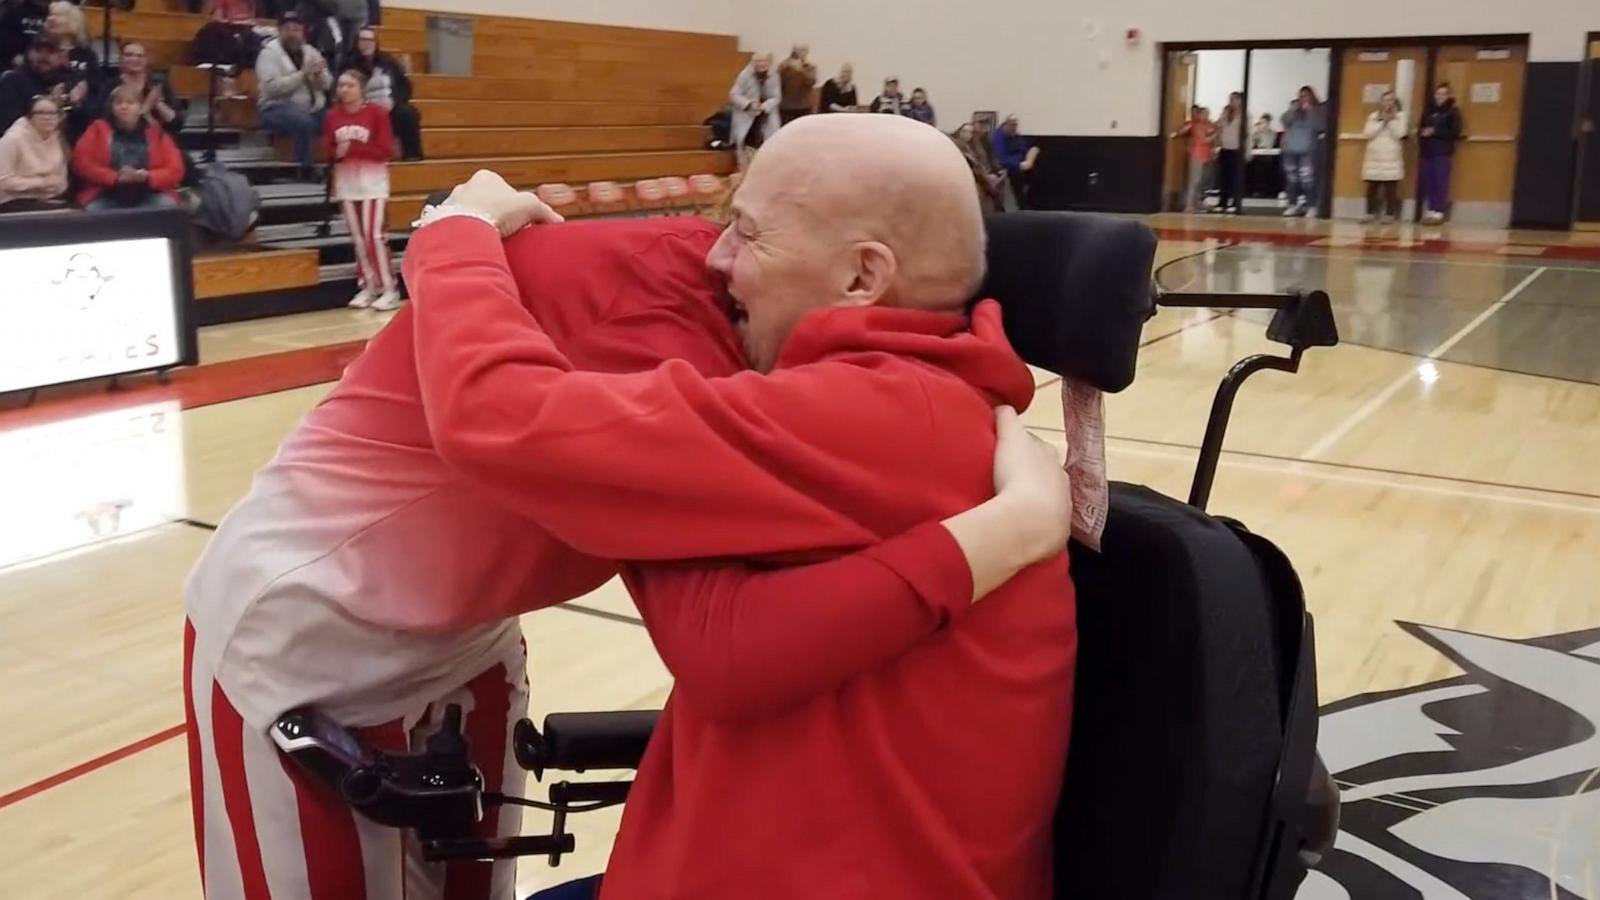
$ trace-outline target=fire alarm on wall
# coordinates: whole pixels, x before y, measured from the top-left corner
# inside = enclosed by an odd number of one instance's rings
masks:
[[[1130,47],[1139,45],[1142,38],[1141,30],[1138,28],[1128,28],[1126,31],[1126,42]]]

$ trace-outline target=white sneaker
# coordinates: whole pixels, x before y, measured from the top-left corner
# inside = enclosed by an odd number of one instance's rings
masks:
[[[348,306],[355,309],[365,309],[371,307],[374,302],[374,295],[368,290],[363,288],[349,301]]]
[[[1289,218],[1296,217],[1302,215],[1304,208],[1297,204],[1289,207],[1282,212],[1282,217]]]
[[[1380,222],[1379,217],[1369,214],[1362,217],[1361,223],[1365,225],[1369,225]]]
[[[372,309],[379,311],[390,311],[398,309],[402,306],[404,302],[396,290],[390,290],[383,293],[376,301],[372,303]]]

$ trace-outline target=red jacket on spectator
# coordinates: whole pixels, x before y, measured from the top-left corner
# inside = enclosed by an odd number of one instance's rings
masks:
[[[72,169],[84,184],[77,197],[79,205],[86,205],[117,184],[117,170],[111,166],[112,126],[105,118],[94,122],[74,147],[71,161]],[[149,148],[148,187],[153,191],[165,193],[177,198],[176,190],[185,175],[182,154],[173,140],[161,127],[151,124],[146,129],[146,139]]]

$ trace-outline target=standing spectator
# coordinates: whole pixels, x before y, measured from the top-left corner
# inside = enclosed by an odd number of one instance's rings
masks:
[[[972,123],[963,123],[951,137],[966,159],[972,170],[981,210],[985,216],[1003,209],[1003,197],[1004,175],[992,172],[980,148],[983,142],[977,138]]]
[[[808,60],[809,48],[806,44],[796,44],[792,49],[791,53],[779,66],[779,76],[781,89],[780,122],[786,124],[812,112],[813,94],[817,79],[817,70],[815,64]]]
[[[144,114],[154,123],[160,126],[175,137],[184,127],[187,103],[177,97],[166,77],[149,71],[147,50],[141,42],[131,39],[122,45],[119,58],[119,73],[118,78],[104,82],[94,104],[97,116],[102,116],[109,110],[111,93],[118,87],[126,85],[136,90],[141,98]]]
[[[931,126],[937,126],[935,109],[929,104],[926,91],[920,87],[914,89],[904,114],[909,117],[915,119]]]
[[[184,175],[183,158],[175,142],[165,131],[145,118],[143,98],[136,88],[124,85],[111,91],[109,115],[95,121],[76,145],[72,157],[72,169],[84,186],[77,197],[86,210],[93,212],[118,210],[176,208],[181,204],[177,189]]]
[[[413,93],[412,83],[403,65],[393,57],[379,50],[376,29],[367,26],[358,34],[351,67],[362,73],[367,78],[365,96],[368,102],[388,111],[392,128],[401,149],[401,157],[408,161],[418,161],[424,158],[422,146],[420,113],[411,102]]]
[[[1399,184],[1404,176],[1404,159],[1402,142],[1408,131],[1397,95],[1392,91],[1387,91],[1382,96],[1378,110],[1370,114],[1363,132],[1367,142],[1364,154],[1362,176],[1367,184],[1367,214],[1364,221],[1368,222],[1398,219],[1400,211]],[[1380,192],[1383,201],[1380,207]]]
[[[781,124],[778,112],[780,97],[778,78],[771,75],[771,54],[757,54],[739,75],[729,94],[733,107],[731,139],[738,152],[739,171],[743,171],[748,166],[750,158],[764,142],[776,133]]]
[[[1281,158],[1286,184],[1287,199],[1291,205],[1282,213],[1286,217],[1314,215],[1319,196],[1317,154],[1322,136],[1326,130],[1326,111],[1311,86],[1302,86],[1294,102],[1281,118],[1285,130]]]
[[[303,181],[312,181],[312,148],[321,131],[327,93],[332,83],[327,64],[321,53],[306,43],[304,23],[298,13],[289,10],[280,17],[278,38],[264,46],[255,64],[259,87],[258,108],[261,127],[269,133],[284,136],[292,141],[294,156],[299,168],[298,177]]]
[[[42,32],[31,39],[24,65],[0,75],[0,133],[7,129],[11,124],[26,115],[34,97],[44,95],[53,97],[66,115],[71,107],[83,104],[88,96],[88,87],[86,82],[69,83],[66,65],[66,51],[50,36]]]
[[[346,70],[338,79],[336,105],[329,111],[324,123],[323,146],[334,167],[334,198],[340,202],[354,248],[358,271],[358,292],[349,304],[352,308],[397,309],[401,303],[396,287],[388,246],[386,206],[390,191],[388,167],[395,149],[388,111],[365,101],[365,78],[358,70]]]
[[[1448,82],[1440,82],[1423,112],[1419,132],[1421,138],[1420,173],[1421,191],[1424,203],[1423,223],[1436,224],[1444,222],[1451,211],[1451,185],[1456,145],[1464,135],[1464,123]]]
[[[1019,133],[1019,121],[1017,115],[1008,115],[1003,122],[1001,128],[994,132],[992,143],[996,160],[1006,173],[1018,207],[1022,209],[1031,209],[1031,201],[1028,177],[1036,165],[1039,150]]]
[[[1229,95],[1228,105],[1217,123],[1219,149],[1216,166],[1219,200],[1218,211],[1227,214],[1241,213],[1244,188],[1245,163],[1249,155],[1249,139],[1246,131],[1248,124],[1241,93],[1235,92]]]
[[[1196,105],[1191,108],[1191,117],[1180,129],[1171,135],[1172,139],[1187,138],[1187,154],[1189,161],[1188,183],[1185,202],[1185,211],[1192,214],[1203,208],[1208,168],[1212,165],[1217,139],[1217,126],[1210,120],[1209,111],[1204,107]]]
[[[885,79],[883,93],[874,99],[871,105],[871,112],[898,115],[903,115],[906,104],[904,96],[900,93],[898,79],[892,76]]]
[[[999,180],[999,200],[1002,211],[1008,211],[1016,208],[1015,198],[1010,196],[1012,192],[1008,174],[998,160],[994,146],[992,122],[986,117],[974,113],[970,124],[972,128],[972,148],[975,156],[984,167],[986,172]]]
[[[837,77],[826,80],[821,90],[818,112],[823,113],[833,113],[856,112],[858,108],[857,89],[853,82],[853,66],[846,62],[841,68]]]
[[[90,83],[89,91],[92,96],[97,93],[100,62],[91,45],[85,17],[80,7],[68,0],[54,0],[50,5],[43,33],[52,36],[66,50],[69,81],[73,83],[81,81]]]
[[[45,0],[12,0],[6,2],[0,15],[0,70],[9,69],[23,65],[24,57],[34,38],[45,32],[45,25],[49,15],[49,9]]]
[[[0,212],[32,211],[60,208],[66,205],[62,198],[67,189],[68,157],[61,131],[63,118],[60,105],[47,95],[35,98],[26,116],[13,123],[0,138]]]
[[[356,40],[360,31],[366,27],[368,18],[368,0],[329,0],[332,11],[332,17],[338,26],[339,36],[335,58],[342,69],[349,67],[349,60]]]

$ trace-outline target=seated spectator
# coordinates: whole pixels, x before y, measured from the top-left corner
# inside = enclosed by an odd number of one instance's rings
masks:
[[[1027,209],[1031,206],[1028,188],[1028,176],[1035,166],[1039,152],[1019,131],[1019,122],[1016,115],[1008,115],[999,130],[994,133],[992,144],[996,160],[1006,172],[1019,208]]]
[[[100,71],[100,62],[89,37],[85,16],[80,7],[68,0],[56,0],[50,3],[44,32],[54,38],[66,50],[69,81],[88,81],[91,95],[95,94]]]
[[[31,40],[24,65],[0,75],[0,133],[9,128],[12,123],[25,116],[30,108],[34,97],[42,95],[53,96],[66,114],[72,106],[82,104],[88,97],[87,82],[69,83],[66,51],[51,37],[41,32]]]
[[[109,110],[110,95],[117,87],[127,85],[138,92],[145,115],[153,122],[175,136],[184,126],[187,104],[176,95],[167,79],[163,75],[149,72],[147,50],[141,42],[132,39],[123,44],[120,51],[118,78],[104,81],[94,106],[100,118]]]
[[[1003,173],[995,174],[978,148],[981,143],[976,137],[972,123],[964,123],[951,137],[966,159],[972,171],[981,209],[986,216],[1003,209],[1003,194],[1005,178]]]
[[[926,91],[918,86],[912,93],[909,105],[904,110],[905,115],[929,125],[937,127],[936,116],[934,109],[928,102]]]
[[[23,65],[26,52],[34,38],[44,33],[49,10],[46,0],[8,0],[0,13],[0,69],[9,69]]]
[[[36,97],[27,115],[14,123],[0,138],[0,212],[32,211],[59,208],[67,205],[64,198],[67,189],[68,157],[61,131],[63,118],[60,104],[50,96]]]
[[[422,146],[420,113],[412,103],[412,84],[403,66],[393,57],[379,50],[377,32],[371,27],[360,30],[350,68],[361,72],[367,79],[365,94],[366,100],[388,111],[392,129],[400,147],[402,160],[417,161],[424,158]]]
[[[796,119],[812,113],[813,93],[816,84],[817,68],[808,58],[809,46],[804,44],[797,44],[792,47],[791,53],[779,66],[781,95],[780,108],[780,122],[785,125]]]
[[[894,77],[890,77],[885,80],[883,91],[871,104],[871,112],[900,115],[904,114],[906,104],[904,95],[900,94],[898,79]]]
[[[326,96],[333,83],[323,54],[306,43],[305,24],[298,13],[289,10],[280,17],[278,38],[264,46],[256,61],[255,68],[259,84],[258,107],[260,125],[267,133],[286,137],[292,142],[294,158],[299,167],[298,177],[303,181],[312,181],[312,150],[320,136],[326,104]]]
[[[138,209],[177,208],[181,203],[177,189],[184,175],[183,157],[172,137],[145,117],[143,98],[135,88],[123,84],[112,91],[108,116],[96,120],[76,145],[72,157],[72,169],[84,186],[77,197],[84,208],[92,212]]]
[[[822,113],[833,113],[856,112],[858,108],[857,90],[853,82],[853,66],[846,62],[841,68],[837,77],[827,80],[821,90],[818,111]]]
[[[263,38],[256,25],[257,5],[255,0],[215,0],[210,20],[198,31],[190,45],[190,59],[195,64],[247,68],[253,64],[262,47]],[[232,88],[221,93],[232,95]]]

